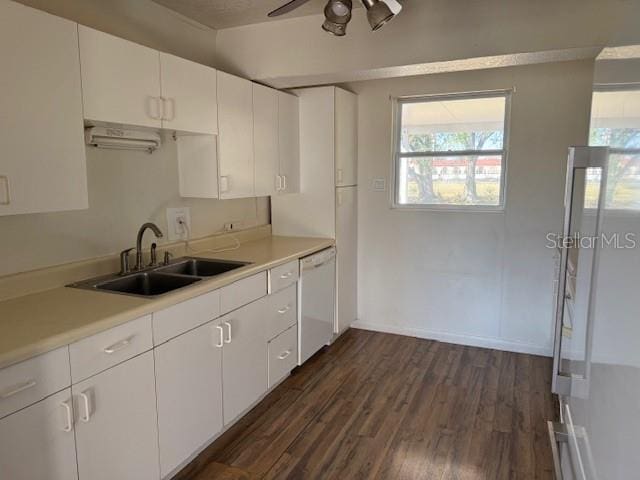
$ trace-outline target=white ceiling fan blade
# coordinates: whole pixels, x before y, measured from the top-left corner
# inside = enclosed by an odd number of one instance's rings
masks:
[[[394,14],[395,15],[397,15],[402,9],[402,5],[396,0],[382,0],[383,2],[387,4],[387,5]]]

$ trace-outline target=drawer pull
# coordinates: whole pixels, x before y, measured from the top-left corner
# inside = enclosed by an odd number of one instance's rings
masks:
[[[104,349],[104,353],[108,354],[112,354],[117,352],[129,346],[135,336],[136,335],[133,335],[113,344],[105,348]]]
[[[231,332],[231,324],[228,322],[223,322],[223,324],[228,328],[226,337],[223,342],[228,344],[231,343],[232,339]]]
[[[288,312],[291,308],[291,307],[292,306],[288,305],[276,311],[280,314],[284,314]]]
[[[86,392],[85,390],[85,392],[81,392],[79,395],[80,397],[83,401],[84,412],[82,416],[80,418],[82,422],[87,423],[90,421],[90,403],[89,398]]]
[[[73,427],[73,421],[72,410],[70,405],[69,402],[65,401],[66,402],[61,402],[61,406],[65,409],[66,421],[65,425],[63,427],[63,431],[66,432],[71,432],[71,431]]]
[[[280,279],[287,279],[292,277],[293,273],[292,272],[288,272],[280,275]]]
[[[217,329],[219,334],[218,343],[215,344],[216,347],[221,348],[223,347],[224,339],[223,334],[224,334],[222,326],[218,325],[217,324],[216,329]]]
[[[4,400],[31,388],[35,386],[38,383],[34,380],[29,380],[11,387],[0,393],[0,400]]]
[[[281,360],[283,360],[287,358],[292,352],[292,350],[286,350],[286,351],[280,354],[277,358]]]

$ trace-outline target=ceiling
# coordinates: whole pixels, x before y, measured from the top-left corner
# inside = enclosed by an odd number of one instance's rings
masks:
[[[216,29],[221,29],[250,24],[322,13],[326,0],[312,0],[290,13],[273,19],[267,18],[267,13],[287,3],[289,0],[153,0],[153,1],[179,13],[200,23]],[[361,3],[357,0],[353,2],[355,7],[361,7]]]

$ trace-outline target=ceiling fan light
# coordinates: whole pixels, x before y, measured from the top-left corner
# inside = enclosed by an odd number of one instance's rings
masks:
[[[325,20],[322,26],[324,30],[331,33],[336,36],[344,36],[346,33],[346,27],[351,18],[352,0],[329,0],[326,5],[324,10]]]
[[[395,16],[395,15],[384,1],[376,0],[362,0],[364,5],[367,10],[367,18],[372,29],[374,32],[380,28]]]

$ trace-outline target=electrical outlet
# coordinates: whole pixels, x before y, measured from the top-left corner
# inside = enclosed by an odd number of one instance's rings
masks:
[[[190,237],[191,228],[190,207],[181,207],[179,208],[167,208],[166,212],[169,241],[186,240]]]
[[[242,222],[238,221],[236,222],[229,222],[224,224],[224,231],[229,232],[235,231],[241,229],[242,227]]]

